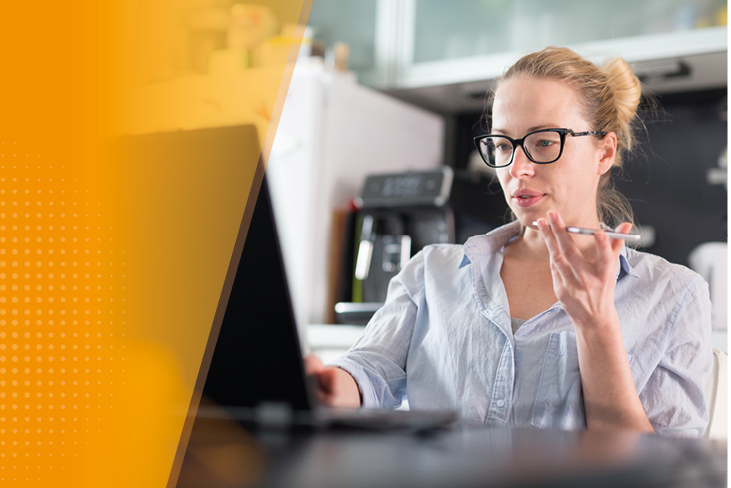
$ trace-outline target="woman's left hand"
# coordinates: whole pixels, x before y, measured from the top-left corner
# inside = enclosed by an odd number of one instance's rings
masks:
[[[538,227],[548,247],[554,292],[572,321],[576,334],[579,364],[587,425],[588,429],[628,429],[647,432],[654,432],[639,398],[624,347],[619,319],[614,303],[617,264],[623,243],[621,239],[610,239],[603,231],[594,235],[594,248],[584,254],[568,233],[561,217],[554,211],[550,211],[547,219],[538,219]],[[623,223],[615,231],[624,233],[630,232],[631,224]]]
[[[594,235],[595,251],[592,258],[587,259],[568,233],[563,220],[557,212],[549,211],[546,219],[538,219],[538,229],[542,234],[548,247],[554,292],[576,327],[582,327],[592,324],[596,326],[618,324],[614,302],[614,293],[616,281],[616,267],[621,249],[624,244],[621,239],[610,239],[603,231]],[[615,231],[625,233],[631,230],[632,224],[624,222]]]

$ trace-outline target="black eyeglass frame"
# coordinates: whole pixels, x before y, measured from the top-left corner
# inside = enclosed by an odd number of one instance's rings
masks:
[[[597,135],[604,136],[608,133],[605,131],[595,131],[575,132],[571,129],[565,128],[549,128],[535,131],[526,134],[523,138],[517,139],[513,139],[507,136],[500,134],[488,134],[474,137],[473,141],[479,153],[483,160],[489,167],[496,168],[501,168],[509,166],[513,162],[517,147],[520,146],[529,160],[536,164],[550,164],[556,162],[562,155],[564,148],[566,135],[569,134],[574,137]],[[523,144],[526,138],[534,134],[542,132],[554,132],[560,134],[560,148],[558,156],[551,161],[545,162],[540,162],[535,160]],[[497,165],[491,164],[482,152],[480,148],[480,141],[489,137],[499,137],[507,140],[511,142],[513,149],[509,163],[502,165]]]

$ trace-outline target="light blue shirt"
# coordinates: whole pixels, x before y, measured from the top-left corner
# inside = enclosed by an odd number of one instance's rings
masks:
[[[526,321],[513,336],[507,296],[500,275],[504,246],[521,231],[517,221],[483,235],[472,237],[463,245],[429,245],[412,258],[390,283],[386,303],[373,317],[359,341],[344,356],[329,363],[350,372],[360,387],[364,407],[397,408],[406,397],[411,409],[449,409],[458,411],[463,422],[568,429],[586,428],[575,332],[569,317],[559,303]],[[705,430],[709,415],[703,391],[712,367],[711,308],[707,284],[699,275],[680,265],[670,264],[662,258],[624,247],[618,263],[615,302],[634,383],[646,413],[657,433],[681,436],[700,436]]]

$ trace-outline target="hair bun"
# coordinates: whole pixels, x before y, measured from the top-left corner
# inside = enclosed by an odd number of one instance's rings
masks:
[[[617,121],[619,126],[628,131],[637,112],[641,96],[641,85],[639,80],[634,74],[625,60],[620,57],[614,57],[602,64],[601,69],[606,75],[609,88],[613,91],[614,97],[614,101],[617,112]],[[626,145],[626,149],[631,150],[631,138],[623,138]]]

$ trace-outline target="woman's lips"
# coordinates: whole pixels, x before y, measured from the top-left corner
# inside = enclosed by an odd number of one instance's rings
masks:
[[[537,191],[525,190],[516,190],[512,195],[513,200],[515,201],[517,206],[522,207],[529,207],[536,204],[538,202],[546,195]]]

